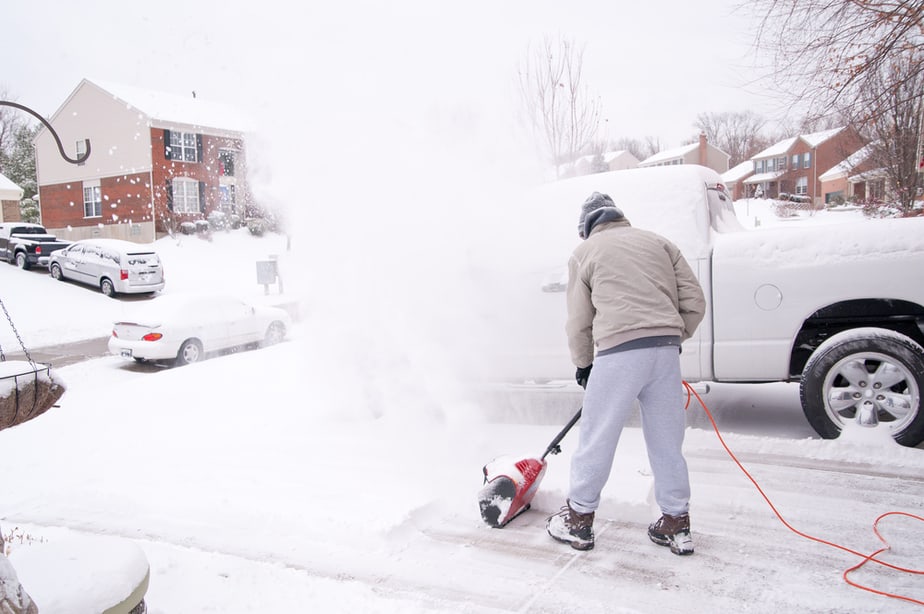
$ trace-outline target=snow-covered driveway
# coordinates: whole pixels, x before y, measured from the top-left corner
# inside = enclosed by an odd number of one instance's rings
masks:
[[[565,439],[530,510],[502,530],[483,525],[475,505],[482,464],[497,454],[539,454],[559,428],[558,424],[503,423],[481,416],[475,405],[408,407],[378,416],[336,413],[323,401],[330,396],[299,359],[302,339],[281,346],[219,358],[181,369],[150,370],[110,357],[59,369],[70,386],[60,408],[4,433],[0,454],[5,472],[0,518],[4,530],[51,540],[70,531],[124,536],[141,544],[152,566],[147,600],[151,613],[324,611],[329,612],[687,612],[691,610],[717,612],[912,612],[917,606],[851,588],[840,575],[860,558],[798,537],[785,528],[707,428],[692,414],[686,445],[694,491],[693,518],[697,552],[693,557],[677,557],[647,541],[644,528],[655,515],[649,498],[650,477],[639,430],[626,429],[598,517],[596,549],[581,554],[548,538],[543,521],[563,503],[572,439]],[[765,426],[730,423],[726,439],[787,520],[799,530],[868,554],[879,547],[871,526],[878,514],[898,509],[924,516],[924,454],[890,444],[767,435]],[[902,516],[885,520],[881,528],[894,547],[883,558],[899,566],[920,568],[924,526]],[[852,576],[877,588],[924,599],[920,578],[872,565]],[[785,401],[788,393],[759,387],[747,397],[756,405]],[[735,399],[736,390],[711,397],[723,422],[723,398]]]

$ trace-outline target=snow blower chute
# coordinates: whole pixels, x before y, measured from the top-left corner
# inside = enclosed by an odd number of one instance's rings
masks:
[[[536,493],[547,468],[546,455],[557,454],[561,451],[559,444],[581,416],[581,408],[571,419],[552,441],[540,458],[529,457],[525,458],[501,457],[495,459],[483,467],[484,485],[478,494],[479,506],[483,520],[492,527],[501,528],[517,516],[530,508],[530,503]]]

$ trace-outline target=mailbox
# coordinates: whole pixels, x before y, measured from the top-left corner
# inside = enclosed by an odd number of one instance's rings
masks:
[[[277,278],[277,261],[273,260],[256,262],[257,272],[257,283],[266,285],[275,283]]]

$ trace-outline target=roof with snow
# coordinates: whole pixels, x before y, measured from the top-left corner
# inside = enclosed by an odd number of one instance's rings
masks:
[[[618,150],[614,151],[609,151],[602,154],[603,161],[608,163],[621,156],[627,154],[627,153],[631,155],[627,150]],[[576,162],[586,161],[591,163],[598,154],[591,154],[589,155],[581,156]]]
[[[694,151],[699,147],[699,143],[694,143],[659,152],[645,159],[641,164],[647,164],[664,161],[676,158],[680,158],[692,151]]]
[[[844,176],[850,173],[859,165],[867,159],[871,154],[873,149],[873,145],[867,145],[851,155],[846,159],[819,176],[819,180],[826,181]]]
[[[724,183],[735,183],[743,179],[753,172],[754,168],[753,161],[747,160],[724,172],[721,176]]]
[[[883,179],[888,177],[888,171],[884,168],[876,168],[847,178],[849,183],[859,183],[879,179]]]
[[[764,173],[756,174],[744,179],[743,183],[750,184],[762,183],[768,181],[773,181],[777,179],[786,172],[784,171],[773,171]]]
[[[801,135],[801,138],[813,147],[817,146],[833,137],[844,129],[843,127],[836,128],[824,131],[812,133],[807,135]]]
[[[796,141],[800,139],[807,143],[811,147],[816,147],[831,138],[844,129],[844,127],[832,129],[788,138],[780,141],[751,157],[751,160],[781,156],[787,154]]]
[[[0,173],[0,200],[20,200],[23,195],[23,190],[16,184],[5,176]]]
[[[225,104],[198,98],[193,95],[184,96],[118,84],[106,81],[84,79],[84,82],[89,83],[110,94],[116,99],[140,111],[151,119],[191,125],[243,132],[249,131],[252,127],[252,122],[239,110]]]
[[[796,141],[799,137],[790,137],[779,142],[752,156],[751,160],[785,155]]]

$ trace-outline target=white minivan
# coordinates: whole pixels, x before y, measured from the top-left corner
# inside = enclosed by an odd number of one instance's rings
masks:
[[[112,297],[121,293],[151,293],[161,290],[165,284],[163,267],[159,257],[151,244],[140,244],[117,239],[100,238],[76,241],[66,248],[53,252],[49,258],[48,266],[51,276],[58,280],[71,280],[97,287],[104,295]]]

